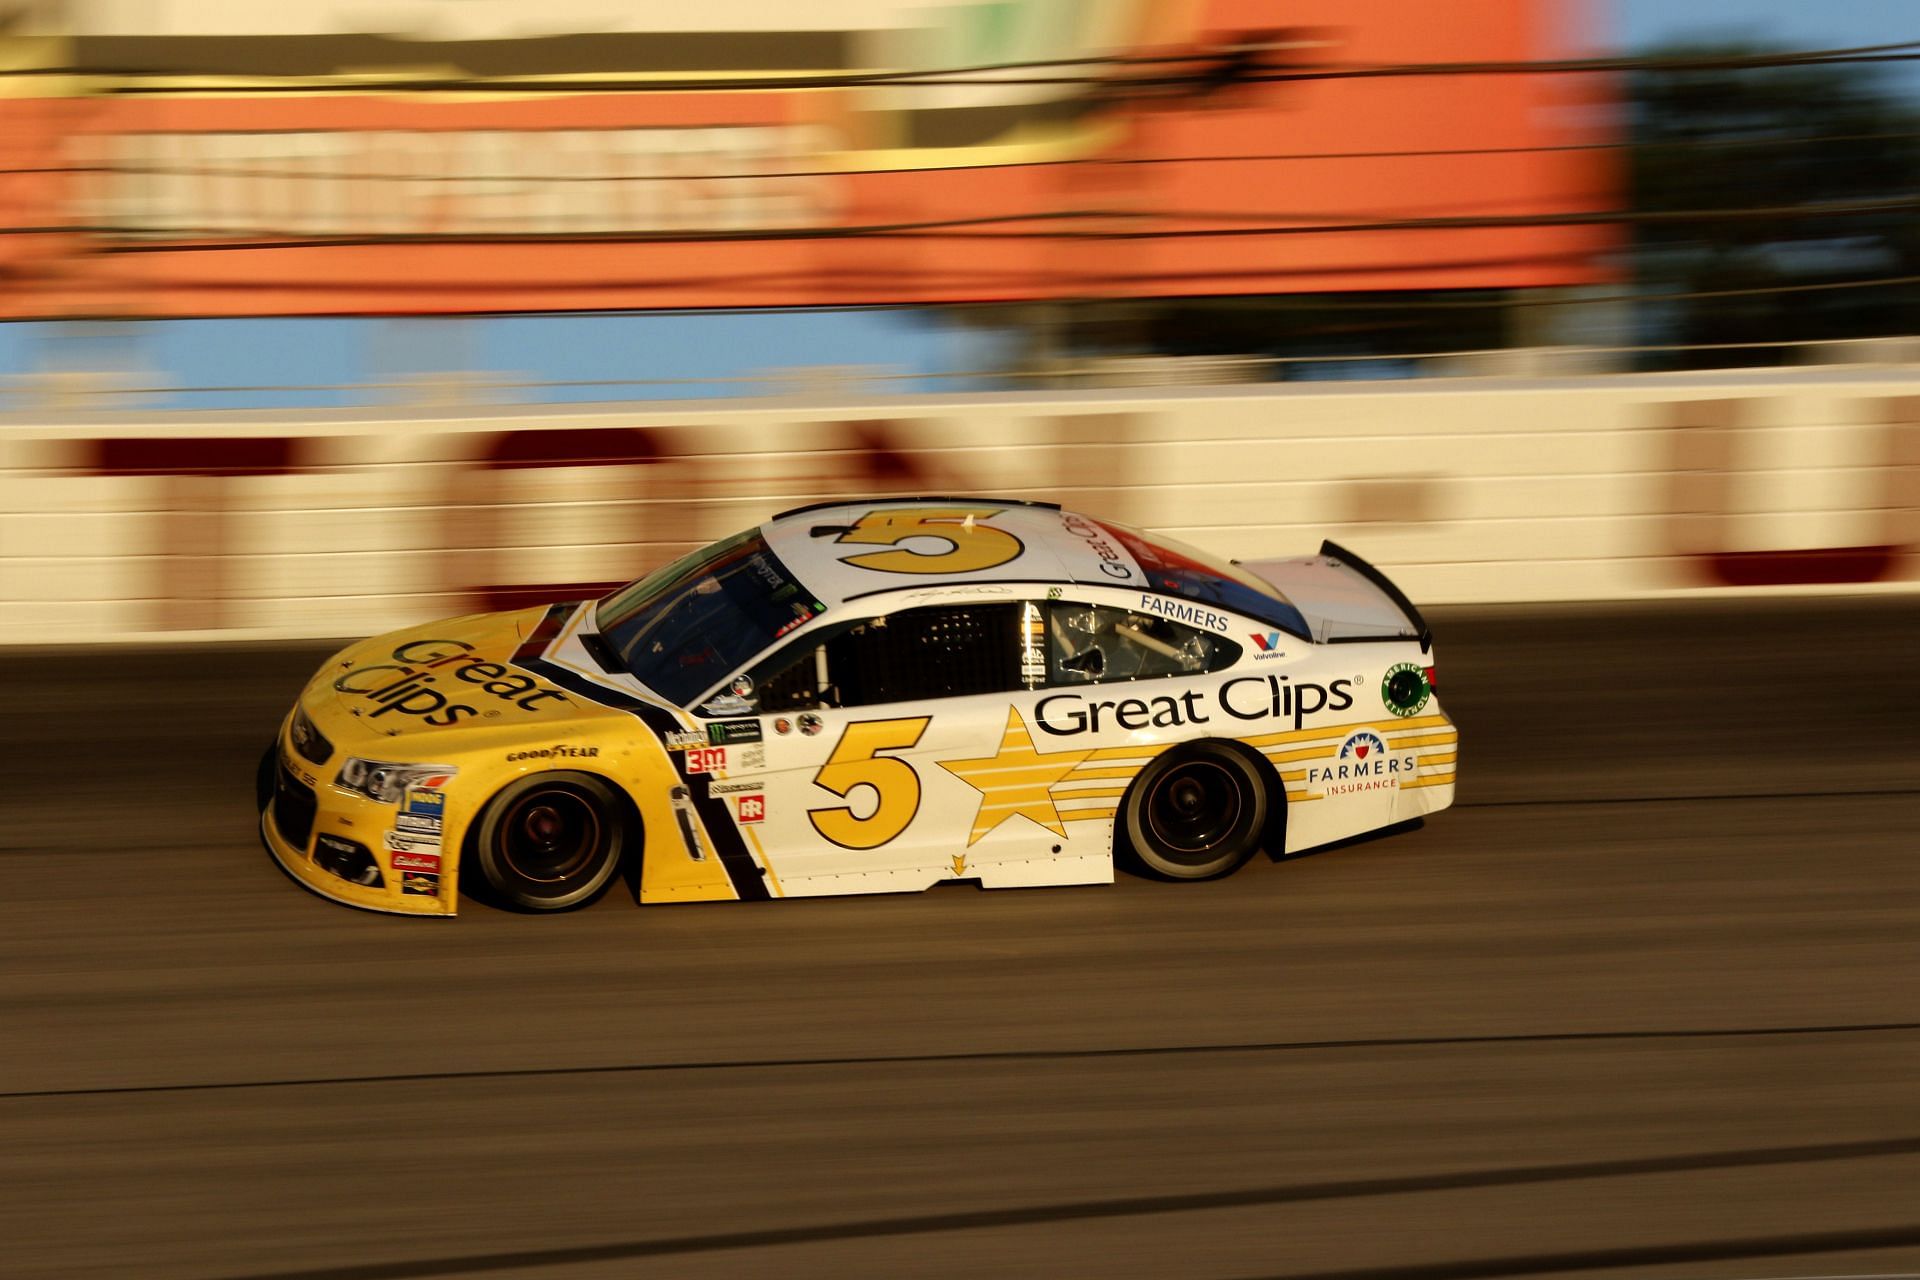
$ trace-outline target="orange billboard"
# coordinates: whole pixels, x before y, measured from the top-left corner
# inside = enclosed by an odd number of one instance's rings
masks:
[[[1471,23],[1426,0],[1293,0],[1281,31],[1261,0],[916,5],[900,0],[846,0],[831,24],[795,33],[792,5],[735,0],[669,31],[567,32],[570,0],[554,0],[544,28],[440,32],[423,38],[341,35],[334,0],[292,0],[272,32],[240,31],[250,6],[202,5],[148,33],[78,29],[9,36],[13,61],[48,69],[12,80],[0,107],[0,315],[245,315],[805,306],[1374,290],[1483,289],[1582,284],[1605,278],[1606,228],[1555,220],[1614,206],[1607,152],[1589,146],[1606,126],[1601,78],[1567,74],[1370,74],[1420,63],[1522,63],[1567,54],[1564,5],[1533,0],[1476,0]]]

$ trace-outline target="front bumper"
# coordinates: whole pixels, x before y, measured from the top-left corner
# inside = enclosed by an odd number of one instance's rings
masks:
[[[274,858],[290,875],[321,896],[352,906],[396,914],[438,916],[457,915],[456,851],[425,855],[391,851],[385,842],[394,825],[395,807],[349,795],[330,786],[291,751],[287,722],[283,722],[275,751],[275,788],[261,816],[261,837]],[[380,884],[363,884],[347,877],[370,866],[378,871]],[[396,858],[409,865],[395,866]]]

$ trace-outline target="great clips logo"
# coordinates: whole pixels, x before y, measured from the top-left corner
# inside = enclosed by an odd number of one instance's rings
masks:
[[[1354,681],[1342,678],[1323,685],[1309,681],[1294,682],[1286,675],[1242,676],[1226,681],[1209,695],[1199,690],[1145,697],[1094,698],[1080,693],[1049,694],[1035,704],[1035,723],[1042,732],[1053,736],[1074,736],[1082,733],[1211,724],[1217,713],[1230,721],[1282,720],[1298,730],[1310,718],[1322,712],[1343,712],[1352,707]]]
[[[491,699],[530,711],[548,700],[568,702],[564,694],[541,686],[533,677],[510,670],[507,666],[471,656],[472,646],[456,640],[424,639],[404,643],[392,651],[394,662],[357,667],[334,680],[333,690],[378,704],[368,717],[373,720],[391,714],[421,717],[425,725],[446,726],[482,714],[480,707],[454,698]]]

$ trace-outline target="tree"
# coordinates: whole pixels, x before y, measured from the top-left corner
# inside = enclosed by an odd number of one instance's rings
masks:
[[[1634,231],[1636,279],[1646,293],[1763,289],[1920,275],[1920,209],[1909,207],[1869,213],[1843,211],[1851,203],[1920,201],[1920,114],[1870,64],[1745,70],[1639,72],[1629,79],[1632,204],[1638,212],[1709,211],[1721,215],[1700,221],[1641,224]],[[1882,286],[1653,302],[1643,310],[1643,340],[1693,343],[1796,341],[1912,333],[1920,320],[1920,287]],[[1748,48],[1677,46],[1646,51],[1652,57],[1738,56],[1768,51]],[[1727,364],[1750,360],[1753,353],[1728,353]]]

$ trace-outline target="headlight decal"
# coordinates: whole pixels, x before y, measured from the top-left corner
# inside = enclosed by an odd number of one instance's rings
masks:
[[[440,788],[457,773],[456,767],[439,764],[406,764],[353,757],[344,761],[334,781],[336,787],[381,803],[396,803],[406,794],[409,787]]]

